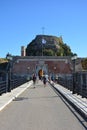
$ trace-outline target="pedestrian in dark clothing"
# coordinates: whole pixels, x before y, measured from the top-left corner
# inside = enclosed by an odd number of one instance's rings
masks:
[[[32,80],[33,78],[33,84],[35,89],[36,78],[36,75],[34,73]]]
[[[46,85],[47,80],[45,76],[43,76],[43,80],[44,88]]]

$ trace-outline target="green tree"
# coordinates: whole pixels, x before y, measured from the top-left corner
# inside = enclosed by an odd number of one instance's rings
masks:
[[[84,70],[87,70],[87,58],[86,58],[82,60],[82,66]]]
[[[46,56],[54,56],[54,51],[50,49],[49,50],[45,49],[44,51],[43,49],[43,55]]]
[[[72,56],[73,54],[71,51],[70,47],[65,43],[66,44],[61,44],[63,55],[64,56]]]

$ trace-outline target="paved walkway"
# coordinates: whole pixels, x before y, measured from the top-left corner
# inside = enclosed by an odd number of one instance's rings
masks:
[[[69,90],[58,84],[54,84],[54,88],[56,88],[63,97],[66,98],[67,102],[68,100],[70,104],[73,105],[74,108],[78,110],[77,111],[87,120],[87,98],[82,98],[82,96],[76,94],[72,94],[72,91]]]
[[[79,110],[79,113],[80,111],[82,115],[83,114],[87,119],[87,99],[85,98],[83,98],[79,95],[75,94],[73,95],[71,91],[68,90],[60,85],[56,84],[54,84],[54,86],[64,97],[65,98],[69,101],[70,101],[71,104],[75,106],[74,107]],[[14,98],[18,96],[29,87],[31,86],[32,82],[31,80],[30,82],[28,82],[22,85],[15,89],[14,89],[9,93],[4,93],[4,94],[0,96],[0,111],[14,99],[16,99]]]
[[[11,100],[13,100],[17,97],[30,86],[31,86],[32,82],[31,80],[30,82],[28,82],[12,90],[10,91],[12,92],[5,93],[0,96],[0,111],[5,107],[11,102],[13,101]]]
[[[87,128],[87,124],[85,120],[74,110],[58,92],[54,91],[50,85],[48,83],[45,88],[42,81],[41,83],[40,79],[39,82],[37,82],[35,86],[37,88],[34,88],[34,85],[31,85],[32,83],[33,82],[27,83],[11,91],[11,93],[5,94],[4,94],[5,96],[8,95],[7,98],[10,97],[10,101],[13,100],[4,110],[0,112],[0,129],[3,130],[44,130],[84,130]],[[53,85],[56,86],[56,85],[57,84]],[[61,90],[63,90],[62,87]],[[21,95],[18,94],[22,93],[21,94]],[[77,117],[78,115],[79,119]],[[3,98],[3,95],[2,96]]]

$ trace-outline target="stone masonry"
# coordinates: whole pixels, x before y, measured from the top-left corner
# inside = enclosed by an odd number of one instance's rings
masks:
[[[26,76],[29,75],[33,75],[31,74],[36,73],[38,75],[40,70],[43,70],[44,74],[50,75],[55,74],[57,75],[62,74],[67,74],[65,73],[70,74],[72,72],[72,68],[71,59],[70,57],[64,57],[48,56],[15,56],[13,59],[13,69],[12,67],[13,74],[18,75]]]

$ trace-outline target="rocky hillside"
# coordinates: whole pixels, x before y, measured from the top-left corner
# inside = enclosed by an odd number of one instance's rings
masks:
[[[26,51],[26,55],[29,56],[42,56],[40,55],[49,56],[61,56],[65,55],[63,56],[69,55],[73,55],[73,53],[71,51],[70,47],[65,44],[64,43],[62,39],[62,37],[51,36],[47,35],[37,35],[35,39],[31,40],[33,41],[31,42],[27,45]]]

